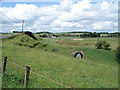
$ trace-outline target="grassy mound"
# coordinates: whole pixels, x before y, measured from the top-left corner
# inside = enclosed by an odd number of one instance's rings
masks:
[[[17,42],[14,42],[14,45],[21,46],[29,47],[30,48],[34,48],[39,45],[39,46],[44,44],[42,40],[40,39],[41,40],[36,40],[31,37],[27,35],[22,35],[21,37],[17,37],[19,38],[15,41]]]

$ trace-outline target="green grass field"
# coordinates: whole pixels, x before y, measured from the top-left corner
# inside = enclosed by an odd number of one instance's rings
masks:
[[[30,37],[22,34],[22,35],[15,36],[17,37],[7,39],[7,38],[2,40],[2,57],[7,56],[9,60],[11,60],[23,66],[29,65],[32,71],[37,71],[35,72],[41,73],[51,78],[75,88],[118,88],[118,64],[116,60],[115,59],[115,55],[114,51],[117,47],[117,38],[100,38],[100,40],[105,40],[111,44],[111,50],[97,50],[94,45],[96,43],[97,39],[98,38],[85,38],[81,41],[73,41],[69,40],[72,38],[64,38],[62,37],[54,39],[42,38],[42,39],[38,37],[38,41],[34,40]],[[9,88],[24,88],[24,70],[16,66],[8,61],[7,63],[6,74],[2,79],[3,82],[2,87]],[[30,73],[30,78],[28,87],[31,88],[67,88],[52,81],[36,75],[32,73]],[[70,55],[70,51],[72,48],[75,49],[79,50],[83,49],[86,50],[85,55],[85,60],[82,60],[74,58]]]

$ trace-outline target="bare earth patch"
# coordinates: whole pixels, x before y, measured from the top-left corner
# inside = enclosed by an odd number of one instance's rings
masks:
[[[69,39],[72,40],[84,40],[82,39]]]

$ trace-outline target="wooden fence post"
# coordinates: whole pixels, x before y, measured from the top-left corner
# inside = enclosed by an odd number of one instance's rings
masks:
[[[7,61],[7,57],[4,57],[3,68],[2,70],[5,75],[6,65]]]
[[[27,66],[26,65],[25,74],[24,86],[27,87],[29,79],[29,76],[30,68],[31,67]]]

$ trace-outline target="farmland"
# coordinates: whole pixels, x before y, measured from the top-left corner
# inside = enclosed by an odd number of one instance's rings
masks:
[[[55,80],[57,80],[75,88],[118,88],[118,64],[116,60],[115,59],[115,55],[114,50],[118,47],[117,38],[99,38],[100,40],[104,40],[110,43],[112,49],[110,50],[102,50],[104,49],[99,50],[95,48],[95,43],[97,42],[98,38],[83,38],[83,40],[79,41],[73,41],[71,37],[60,37],[53,39],[46,38],[42,38],[37,36],[38,40],[35,40],[28,36],[24,34],[22,34],[16,36],[12,38],[6,38],[2,40],[2,57],[7,56],[9,60],[11,60],[23,66],[29,65],[32,71],[37,71],[35,72],[41,73]],[[8,88],[24,88],[24,72],[25,71],[20,68],[15,66],[9,62],[7,62],[6,75],[2,77],[3,82],[3,86],[1,87]],[[32,73],[30,73],[30,78],[28,88],[67,88],[54,82],[50,80],[48,80],[42,77],[35,75]],[[72,49],[80,50],[82,49],[86,50],[85,55],[85,60],[82,60],[74,58],[70,55],[70,50]],[[31,49],[31,46],[35,46],[33,47]],[[77,38],[79,37],[74,37]]]

